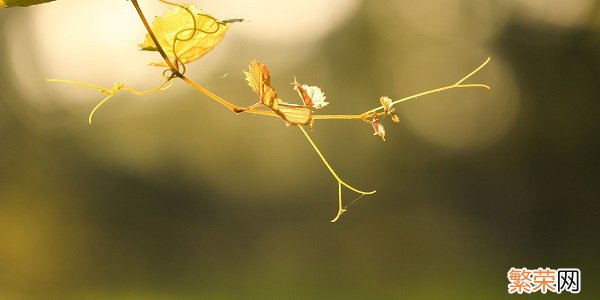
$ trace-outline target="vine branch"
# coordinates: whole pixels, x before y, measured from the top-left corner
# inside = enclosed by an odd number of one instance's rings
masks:
[[[158,41],[137,0],[131,0],[143,24],[161,56],[170,69],[173,77],[178,77],[191,86],[204,94],[213,100],[235,113],[247,113],[273,117],[281,117],[273,111],[258,108],[254,105],[247,107],[238,106],[219,96],[180,72],[176,65],[178,65],[177,58],[174,64],[169,58],[161,45]],[[393,101],[392,105],[423,96],[456,88],[461,88],[482,87],[490,90],[490,87],[484,84],[461,84],[471,77],[484,67],[490,60],[489,56],[484,63],[454,84],[430,90]],[[380,106],[360,114],[345,114],[323,115],[316,114],[312,115],[312,119],[317,120],[338,120],[342,119],[351,120],[365,120],[370,117],[377,117],[384,116],[385,112],[377,112],[385,108]],[[169,5],[181,6],[181,5],[163,0],[158,0]],[[195,26],[192,30],[196,32]]]
[[[426,91],[393,101],[387,97],[381,97],[380,101],[382,105],[360,114],[343,114],[323,115],[315,114],[309,108],[317,109],[326,105],[324,94],[317,87],[298,84],[294,77],[295,90],[299,92],[305,105],[300,105],[287,103],[278,98],[274,90],[270,85],[270,78],[266,66],[255,61],[250,65],[258,68],[258,84],[253,84],[257,79],[246,73],[249,84],[259,96],[259,102],[247,107],[243,107],[236,105],[214,93],[185,75],[186,69],[185,59],[180,59],[176,46],[177,42],[191,41],[198,32],[206,34],[213,34],[219,31],[219,26],[236,21],[238,19],[220,21],[208,15],[200,14],[186,6],[163,0],[158,0],[168,5],[176,6],[185,10],[192,18],[194,25],[190,28],[184,28],[176,33],[172,45],[173,59],[169,57],[148,22],[137,0],[130,0],[155,47],[150,48],[159,52],[168,68],[164,70],[162,83],[152,89],[140,91],[120,83],[115,83],[112,89],[107,89],[96,85],[68,80],[46,79],[46,81],[73,84],[93,88],[106,95],[93,109],[89,116],[90,125],[94,115],[98,108],[111,99],[123,89],[137,95],[144,95],[170,88],[178,78],[216,102],[235,113],[247,113],[281,118],[289,125],[294,125],[299,128],[330,173],[338,183],[338,212],[331,222],[336,222],[349,206],[365,195],[372,195],[377,191],[361,191],[342,180],[332,167],[305,129],[304,125],[312,126],[312,120],[361,120],[371,124],[375,130],[375,134],[385,140],[385,131],[378,119],[388,116],[395,122],[399,122],[398,116],[394,114],[393,105],[423,96],[456,88],[482,88],[491,89],[488,85],[478,83],[468,84],[463,83],[474,75],[490,62],[489,56],[483,63],[468,74],[453,84]],[[208,31],[197,24],[197,15],[212,18],[217,27],[215,31]],[[348,205],[343,207],[342,192],[343,186],[360,196]],[[313,96],[318,91],[320,102],[306,92],[310,87]],[[192,31],[191,35],[182,38],[178,35]],[[270,93],[264,93],[265,86],[270,89]],[[318,101],[322,105],[315,105]]]

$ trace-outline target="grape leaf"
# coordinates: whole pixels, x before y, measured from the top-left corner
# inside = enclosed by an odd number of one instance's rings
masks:
[[[260,102],[266,106],[271,108],[275,110],[278,109],[278,104],[282,101],[277,96],[277,94],[273,87],[271,86],[270,75],[269,71],[266,65],[261,63],[254,59],[249,66],[249,71],[244,71],[246,81],[251,88],[259,97]]]
[[[185,8],[179,7],[171,8],[161,17],[156,17],[152,24],[152,30],[168,57],[173,59],[177,58],[180,62],[184,64],[195,61],[213,49],[223,38],[226,31],[231,27],[230,22],[221,22],[207,14],[203,14],[200,9],[192,5],[186,5]],[[153,51],[157,51],[157,47],[148,33],[143,43],[139,44],[141,50]],[[166,62],[153,62],[149,65],[162,66],[166,66]],[[194,32],[194,22],[196,22],[196,29]]]
[[[308,125],[312,124],[312,111],[305,105],[299,105],[283,102],[277,95],[275,89],[271,86],[270,75],[269,71],[266,65],[261,63],[254,59],[249,66],[249,70],[244,72],[246,81],[250,87],[259,97],[259,102],[264,105],[270,108],[289,125]]]
[[[55,0],[0,0],[0,7],[8,8],[11,7],[17,6],[24,7],[32,5],[44,3],[53,1]]]
[[[313,120],[312,119],[312,112],[308,108],[300,106],[290,105],[285,103],[281,103],[278,110],[276,113],[285,120],[288,124],[293,125],[311,125]]]

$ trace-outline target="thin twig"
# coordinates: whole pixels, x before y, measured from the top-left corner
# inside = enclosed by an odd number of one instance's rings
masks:
[[[336,222],[342,214],[346,211],[343,206],[342,195],[342,185],[346,187],[352,191],[364,195],[368,195],[376,193],[375,190],[367,192],[359,190],[353,187],[341,179],[334,170],[311,138],[301,124],[297,126],[302,132],[309,142],[324,164],[335,179],[338,183],[339,205],[337,214],[331,222]]]

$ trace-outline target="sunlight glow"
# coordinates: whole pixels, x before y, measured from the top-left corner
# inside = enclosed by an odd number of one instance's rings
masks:
[[[250,21],[231,32],[232,36],[272,43],[299,44],[317,41],[348,20],[359,7],[361,0],[332,0],[328,1],[314,0],[299,1],[295,0],[282,0],[278,1],[266,0],[227,0],[225,1],[203,1],[202,6],[207,11],[224,18],[243,18]]]
[[[86,105],[98,99],[99,95],[79,87],[43,83],[41,78],[52,78],[74,80],[100,85],[109,89],[116,81],[142,89],[148,88],[161,82],[160,69],[146,65],[159,59],[158,53],[139,51],[137,45],[143,41],[146,33],[129,2],[120,0],[91,1],[61,0],[59,5],[54,3],[29,8],[21,17],[9,19],[9,27],[15,29],[8,32],[10,41],[9,52],[13,69],[17,70],[15,81],[23,87],[21,91],[25,97],[40,107],[48,107],[66,102],[66,104],[79,103]],[[235,40],[255,39],[282,45],[315,42],[344,22],[358,7],[360,0],[338,0],[325,2],[313,0],[300,3],[295,1],[279,1],[275,2],[263,0],[252,1],[230,0],[226,1],[206,1],[202,3],[191,2],[218,18],[241,17],[252,21],[236,25],[229,35],[229,42],[219,46],[217,53],[209,53],[210,59],[203,62],[201,70],[206,75],[230,55],[239,49],[226,49],[238,44]],[[157,1],[145,1],[140,3],[150,21],[169,7]],[[42,95],[49,92],[58,95],[49,102]],[[25,20],[31,23],[27,26],[21,26]],[[158,75],[152,78],[153,70]],[[195,78],[200,75],[193,71]]]

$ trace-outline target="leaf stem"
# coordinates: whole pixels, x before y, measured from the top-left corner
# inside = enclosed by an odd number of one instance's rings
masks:
[[[490,89],[490,87],[486,85],[482,84],[468,84],[464,85],[458,84],[454,84],[452,85],[446,86],[439,88],[434,89],[402,98],[403,99],[396,100],[392,102],[392,105],[403,102],[420,97],[422,96],[439,92],[456,88],[482,87],[488,89]],[[378,107],[363,113],[363,115],[368,115],[384,108],[382,105]]]
[[[339,119],[346,120],[365,120],[374,115],[376,114],[372,113],[369,113],[371,114],[362,113],[364,114],[348,115],[314,115],[311,117],[315,120],[341,120]],[[381,112],[377,113],[376,112],[377,117],[385,116],[385,113]]]
[[[149,35],[153,41],[156,46],[158,51],[162,57],[165,62],[173,72],[173,75],[178,76],[179,74],[178,69],[168,57],[164,50],[158,41],[142,11],[139,5],[137,0],[131,0],[131,1],[137,12]]]
[[[488,64],[491,59],[491,57],[488,57],[482,64],[470,73],[457,82],[456,81],[455,85],[459,85],[466,80],[475,74]],[[488,88],[489,90],[489,87]]]
[[[413,95],[397,100],[393,101],[391,105],[392,105],[420,97],[426,95],[435,93],[451,89],[457,88],[461,88],[480,87],[485,88],[489,90],[491,88],[487,85],[483,84],[461,84],[466,80],[481,70],[484,66],[488,64],[490,60],[489,56],[483,63],[474,70],[454,84],[434,89]],[[382,109],[384,109],[383,105],[363,113],[362,115],[367,115]]]

